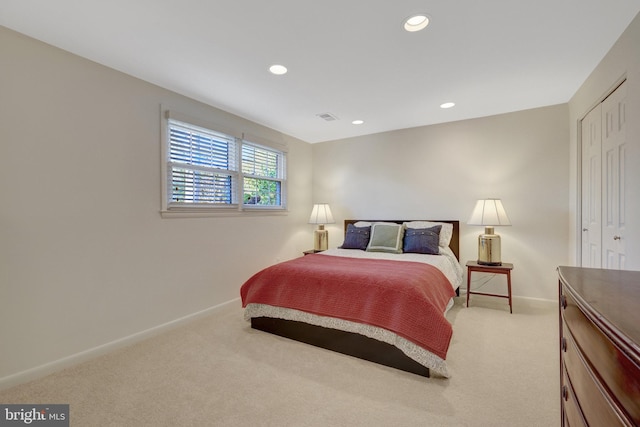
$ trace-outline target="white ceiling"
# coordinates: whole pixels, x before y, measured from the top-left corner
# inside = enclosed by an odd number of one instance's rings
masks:
[[[639,0],[547,0],[527,1],[501,0],[207,0],[0,0],[0,25],[4,26],[105,65],[312,143],[386,131],[484,116],[567,102],[640,10]],[[431,24],[423,32],[409,33],[402,30],[403,19],[418,11],[431,15]],[[287,66],[290,72],[281,77],[270,74],[267,68],[276,62]],[[315,115],[328,112],[340,119],[329,123]],[[457,105],[445,111],[438,106],[449,100]],[[364,119],[364,125],[351,125],[353,119]]]

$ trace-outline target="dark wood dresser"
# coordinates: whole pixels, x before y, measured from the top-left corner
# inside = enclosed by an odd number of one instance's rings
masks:
[[[640,272],[569,267],[559,267],[560,335],[560,374],[562,418],[562,426],[640,426]]]

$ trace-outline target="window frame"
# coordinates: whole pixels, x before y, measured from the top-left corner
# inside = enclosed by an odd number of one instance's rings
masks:
[[[161,128],[161,146],[162,204],[160,213],[163,218],[178,217],[197,217],[255,215],[276,215],[288,213],[287,204],[287,175],[288,151],[285,145],[276,144],[269,140],[255,135],[245,134],[209,121],[196,119],[172,110],[162,108]],[[212,166],[211,171],[227,173],[231,176],[232,188],[231,203],[177,203],[172,201],[172,168],[176,164],[171,159],[171,136],[170,127],[172,122],[176,122],[229,138],[233,138],[235,146],[234,159],[235,163],[226,170],[216,170]],[[274,153],[278,161],[276,177],[249,174],[243,172],[243,146],[250,146],[256,149]],[[251,178],[279,182],[279,205],[244,204],[245,190],[245,180]],[[199,165],[190,165],[194,169],[201,169]]]

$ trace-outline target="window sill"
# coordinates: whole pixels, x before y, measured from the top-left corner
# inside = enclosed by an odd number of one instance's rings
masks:
[[[166,219],[173,218],[204,218],[227,217],[265,216],[283,216],[288,215],[288,210],[284,209],[260,209],[250,208],[242,210],[234,209],[187,209],[161,210],[160,213],[161,217]]]

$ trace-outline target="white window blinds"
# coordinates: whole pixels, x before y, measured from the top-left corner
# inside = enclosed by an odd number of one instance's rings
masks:
[[[235,187],[237,179],[236,144],[235,138],[213,131],[173,120],[169,120],[169,148],[170,204],[217,205],[229,205],[237,203],[235,196]]]

